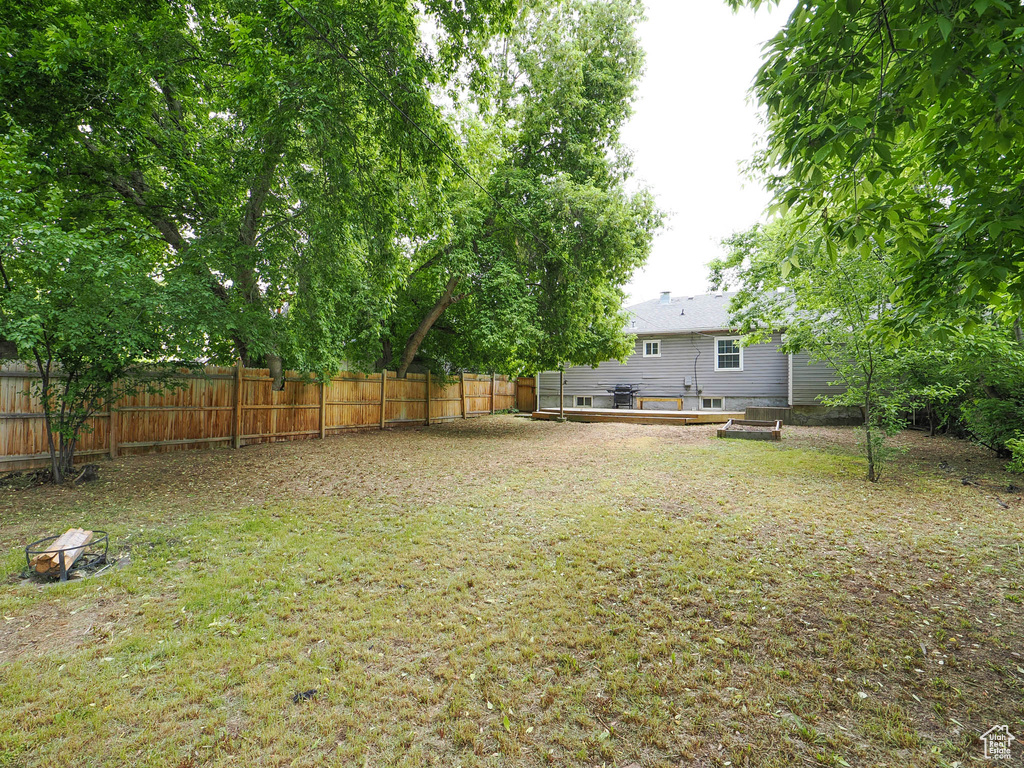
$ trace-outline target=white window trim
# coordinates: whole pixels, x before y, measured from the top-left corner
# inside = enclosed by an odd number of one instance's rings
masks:
[[[701,395],[700,398],[701,406],[701,410],[720,410],[724,411],[725,409],[724,405],[725,399],[723,396],[711,396]],[[703,400],[714,400],[717,399],[721,401],[721,405],[718,409],[712,406],[705,407],[703,404]],[[729,370],[734,370],[732,369],[726,369]]]
[[[593,407],[593,395],[574,395],[573,398],[574,407]],[[589,406],[587,405],[580,405],[577,401],[581,398],[589,398],[591,402]]]
[[[660,339],[642,339],[642,349],[643,357],[652,357],[661,358],[662,342]],[[647,354],[647,345],[651,343],[658,343],[658,350],[657,354]]]
[[[718,347],[719,341],[738,341],[742,338],[739,336],[718,336],[714,338],[714,370],[724,372],[742,372],[744,369],[744,348],[739,345],[739,368],[719,368],[719,356]]]

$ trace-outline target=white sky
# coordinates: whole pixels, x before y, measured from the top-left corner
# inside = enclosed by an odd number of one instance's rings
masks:
[[[660,208],[669,214],[663,231],[657,236],[647,265],[636,273],[627,288],[629,304],[656,298],[660,291],[671,291],[675,296],[707,292],[707,263],[721,254],[720,239],[762,220],[769,200],[761,185],[745,178],[740,165],[751,157],[760,131],[757,110],[747,96],[760,62],[762,45],[784,24],[796,0],[783,0],[780,8],[733,13],[722,0],[646,0],[648,20],[639,29],[647,56],[646,67],[632,118],[623,131],[623,142],[634,151],[635,177],[654,192]]]

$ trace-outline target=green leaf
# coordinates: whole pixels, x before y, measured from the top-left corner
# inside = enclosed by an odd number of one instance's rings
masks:
[[[888,164],[892,162],[892,158],[890,146],[885,141],[876,141],[872,145],[877,155],[884,163]]]

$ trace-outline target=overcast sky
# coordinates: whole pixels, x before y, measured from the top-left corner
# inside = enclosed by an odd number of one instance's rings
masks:
[[[722,0],[646,0],[648,19],[639,30],[648,57],[633,116],[623,133],[624,141],[634,152],[636,178],[654,192],[661,208],[669,213],[666,225],[656,239],[646,267],[636,273],[628,288],[631,303],[648,300],[667,290],[677,295],[707,292],[707,263],[721,253],[720,240],[734,231],[745,229],[762,218],[769,198],[759,184],[747,180],[739,166],[752,155],[760,130],[756,110],[747,95],[760,62],[762,44],[773,36],[786,19],[796,0],[783,0],[779,8],[733,13]]]

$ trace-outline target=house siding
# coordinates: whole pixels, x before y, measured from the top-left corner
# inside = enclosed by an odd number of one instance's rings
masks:
[[[571,367],[565,371],[565,407],[572,407],[576,395],[593,396],[593,407],[613,407],[612,396],[606,391],[618,384],[639,385],[641,397],[683,397],[685,409],[698,409],[700,397],[723,397],[725,410],[741,410],[749,405],[785,406],[788,399],[788,362],[786,356],[778,352],[779,337],[775,336],[770,343],[750,346],[743,349],[743,370],[715,371],[715,334],[688,333],[684,334],[647,334],[636,337],[634,352],[624,364],[614,361],[601,363],[597,368]],[[558,371],[539,374],[540,407],[558,407]],[[643,342],[652,339],[661,340],[661,357],[643,357]],[[645,407],[675,407],[674,403],[648,403]],[[697,384],[685,387],[686,377]]]
[[[829,384],[836,379],[836,371],[825,363],[812,361],[810,355],[805,352],[792,354],[792,379],[790,399],[790,405],[822,405],[819,396],[823,395],[834,396],[841,394],[847,390],[843,384]]]

